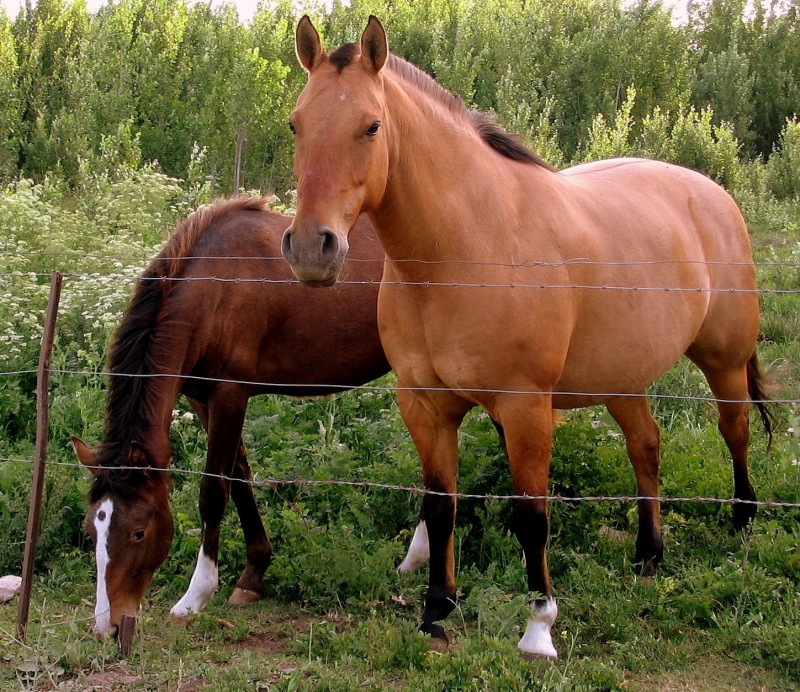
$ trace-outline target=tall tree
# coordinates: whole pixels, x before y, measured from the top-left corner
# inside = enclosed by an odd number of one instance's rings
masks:
[[[21,129],[22,103],[17,82],[18,72],[16,47],[10,24],[4,13],[0,13],[0,185],[10,182],[16,172],[19,161],[19,150],[21,139]]]

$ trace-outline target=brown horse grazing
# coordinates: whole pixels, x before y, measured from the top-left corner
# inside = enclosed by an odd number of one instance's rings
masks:
[[[527,655],[557,656],[549,631],[557,615],[546,562],[548,477],[552,439],[552,409],[604,404],[624,432],[640,496],[658,496],[659,434],[645,395],[647,387],[685,354],[701,368],[718,402],[720,431],[733,457],[735,499],[755,499],[748,475],[748,399],[754,400],[768,425],[755,349],[760,317],[748,234],[740,212],[725,190],[697,172],[653,160],[614,159],[556,172],[484,114],[471,110],[414,66],[390,54],[383,26],[372,16],[358,44],[347,44],[328,55],[307,16],[296,27],[296,53],[309,78],[289,121],[296,143],[294,171],[298,184],[298,213],[283,239],[282,250],[299,279],[312,287],[335,284],[348,248],[348,234],[360,213],[367,211],[388,258],[378,302],[378,321],[384,348],[397,377],[399,406],[421,458],[426,490],[456,492],[457,430],[467,410],[479,404],[503,427],[515,495],[512,525],[524,551],[529,589],[537,594],[520,648]],[[427,493],[423,502],[430,548],[430,577],[421,630],[447,640],[438,622],[453,609],[456,596],[453,553],[454,497]],[[636,556],[649,572],[663,552],[658,501],[641,500]],[[740,528],[754,515],[754,505],[735,504],[734,521]]]
[[[350,280],[363,282],[326,291],[311,290],[298,285],[279,253],[281,235],[291,219],[267,210],[264,200],[241,198],[218,203],[193,214],[178,225],[175,233],[138,282],[110,349],[108,367],[111,373],[106,404],[105,439],[96,454],[77,438],[72,438],[78,457],[94,474],[85,526],[95,543],[98,574],[94,630],[99,635],[116,632],[124,616],[135,616],[153,573],[168,555],[173,536],[173,522],[168,503],[168,477],[162,470],[168,467],[170,455],[169,433],[172,411],[179,394],[186,395],[208,433],[206,472],[244,480],[252,477],[241,436],[248,398],[258,394],[319,395],[351,387],[370,381],[390,370],[379,340],[376,319],[377,290],[383,267],[383,253],[366,218],[358,222],[352,234],[354,256],[365,261],[348,263],[343,272]],[[171,610],[177,617],[201,611],[216,590],[220,524],[230,496],[236,505],[247,546],[247,563],[230,599],[237,603],[251,602],[262,595],[262,577],[271,559],[271,548],[249,484],[205,476],[201,479],[199,507],[203,530],[197,566],[186,595]],[[224,281],[200,280],[211,276]]]

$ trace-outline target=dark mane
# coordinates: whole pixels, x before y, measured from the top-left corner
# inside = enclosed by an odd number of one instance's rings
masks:
[[[161,310],[175,283],[158,279],[180,276],[186,263],[180,260],[188,258],[199,237],[221,217],[239,210],[263,211],[266,206],[266,200],[241,197],[222,201],[200,209],[176,224],[174,231],[162,250],[151,262],[136,283],[133,295],[111,340],[107,358],[107,370],[110,374],[105,404],[105,438],[96,455],[96,463],[100,466],[118,466],[129,458],[131,441],[142,439],[151,412],[154,378],[136,376],[161,372],[159,365],[164,359],[163,347],[156,337],[156,328]],[[129,491],[132,483],[144,483],[144,474],[115,470],[97,475],[89,493],[92,502],[110,490],[116,493]]]
[[[536,165],[552,171],[557,171],[554,167],[545,161],[537,154],[528,148],[517,135],[508,132],[499,124],[494,116],[488,113],[477,110],[470,110],[469,117],[482,139],[494,149],[503,155],[513,160]]]
[[[526,146],[516,135],[509,133],[501,127],[494,116],[476,109],[469,110],[460,98],[443,87],[425,72],[412,64],[392,54],[387,63],[392,72],[442,103],[452,112],[466,116],[485,143],[504,156],[513,160],[539,166],[555,172],[554,168]]]

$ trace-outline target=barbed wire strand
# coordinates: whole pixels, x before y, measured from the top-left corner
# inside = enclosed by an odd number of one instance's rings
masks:
[[[640,495],[623,495],[609,496],[599,495],[585,496],[506,494],[486,494],[436,491],[413,485],[404,485],[370,481],[350,481],[330,479],[278,479],[274,478],[258,479],[257,472],[252,479],[235,478],[231,476],[190,469],[125,466],[97,466],[92,468],[107,471],[143,471],[212,478],[229,482],[235,482],[262,488],[272,488],[280,486],[294,486],[300,488],[315,486],[346,487],[383,490],[422,495],[432,495],[467,500],[491,500],[496,501],[519,500],[542,500],[567,503],[596,502],[612,502],[629,503],[647,500],[665,503],[745,504],[767,508],[800,508],[800,502],[789,502],[769,500],[749,500],[734,498],[650,496]],[[87,468],[78,462],[67,462],[49,461],[47,465],[74,468]],[[30,460],[14,460],[33,464]]]
[[[167,378],[172,378],[206,382],[234,384],[272,389],[292,389],[305,390],[328,389],[334,392],[360,391],[375,392],[416,391],[443,391],[469,393],[512,394],[538,396],[545,395],[604,399],[619,398],[641,398],[710,403],[754,403],[749,399],[723,399],[708,395],[691,395],[646,393],[592,392],[581,392],[530,390],[520,390],[496,388],[478,388],[420,387],[366,384],[357,386],[333,384],[266,382],[164,373],[114,373],[103,371],[85,371],[54,368],[49,370],[50,374],[90,377]],[[765,404],[798,404],[800,400],[792,399],[768,399]]]
[[[378,279],[352,280],[344,279],[336,283],[341,286],[353,285],[368,286],[393,285],[432,288],[438,287],[453,288],[510,289],[563,290],[588,290],[642,292],[640,293],[661,292],[681,294],[686,293],[781,295],[793,295],[800,294],[800,288],[760,288],[653,286],[635,286],[592,284],[557,284],[514,282],[509,283],[413,281],[399,280],[383,281]],[[300,281],[294,278],[280,279],[241,277],[200,276],[196,277],[136,277],[123,274],[111,274],[68,272],[61,272],[65,278],[97,279],[120,281],[198,282],[210,282],[235,284],[300,285]],[[43,278],[51,274],[11,274],[0,274],[0,277],[32,277]]]
[[[257,387],[269,390],[330,390],[331,394],[316,395],[322,397],[351,391],[378,392],[417,391],[442,391],[475,393],[513,394],[539,396],[546,395],[570,397],[594,398],[600,400],[616,398],[643,398],[655,400],[682,401],[717,404],[722,403],[755,403],[750,399],[723,399],[708,395],[690,395],[663,393],[577,392],[533,390],[517,390],[493,388],[408,387],[404,386],[367,384],[361,385],[348,385],[321,383],[299,383],[273,382],[227,378],[220,378],[178,373],[120,373],[116,372],[75,370],[60,368],[49,368],[48,373],[55,375],[62,375],[91,378],[137,378],[148,379],[171,378],[194,381]],[[9,371],[0,371],[0,377],[7,377],[36,374],[36,369],[22,369]],[[788,405],[800,404],[800,399],[782,398],[769,398],[765,404]]]
[[[800,262],[771,260],[759,261],[737,261],[694,259],[674,259],[666,258],[635,260],[593,260],[587,257],[575,257],[557,261],[541,260],[531,258],[517,262],[506,262],[482,260],[470,260],[454,258],[430,260],[415,258],[405,258],[389,260],[385,258],[363,258],[348,256],[347,263],[370,264],[401,264],[487,266],[513,268],[548,268],[575,265],[621,267],[626,266],[681,265],[746,267],[775,267],[800,269]],[[5,250],[0,252],[0,256],[31,257],[38,259],[88,259],[115,262],[150,262],[155,260],[158,255],[140,256],[124,256],[89,254],[77,252],[49,253],[43,252]],[[185,255],[168,258],[170,262],[189,262],[197,260],[246,261],[273,262],[283,263],[287,260],[282,256],[226,255]]]

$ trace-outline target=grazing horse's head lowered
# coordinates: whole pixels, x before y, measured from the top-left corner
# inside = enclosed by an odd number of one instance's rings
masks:
[[[152,575],[168,554],[174,527],[168,504],[167,470],[170,460],[170,433],[179,396],[184,397],[208,435],[205,472],[199,483],[199,518],[202,529],[196,565],[184,594],[169,611],[177,619],[201,612],[212,599],[219,584],[218,562],[222,521],[230,501],[235,505],[246,547],[246,558],[229,598],[230,604],[243,606],[259,600],[264,594],[263,578],[273,553],[253,492],[252,473],[241,437],[249,398],[266,393],[306,397],[331,393],[331,387],[346,389],[369,382],[389,370],[379,337],[376,317],[377,285],[382,275],[384,254],[367,219],[358,220],[350,235],[352,260],[342,273],[352,284],[335,291],[308,290],[291,280],[291,271],[284,260],[276,261],[283,233],[291,219],[268,209],[267,200],[240,196],[202,207],[177,224],[174,233],[140,278],[108,348],[104,436],[95,452],[73,437],[76,456],[93,474],[85,526],[96,546],[97,590],[94,630],[97,635],[118,633],[123,652],[134,630],[124,616],[135,617]],[[421,554],[419,539],[407,568],[417,565]]]
[[[166,559],[173,540],[173,521],[168,502],[168,488],[166,474],[158,470],[151,470],[144,449],[135,443],[131,445],[125,463],[116,462],[122,469],[100,468],[101,460],[80,439],[72,437],[74,448],[80,462],[91,470],[94,478],[89,497],[90,505],[86,515],[85,526],[95,545],[97,569],[97,590],[93,632],[99,636],[117,634],[123,616],[135,617],[144,593],[149,585],[154,572]]]
[[[309,286],[329,286],[336,282],[349,247],[347,236],[361,211],[370,211],[383,196],[390,154],[384,133],[387,123],[381,92],[381,70],[389,56],[387,39],[380,22],[373,17],[359,44],[347,44],[329,56],[323,47],[318,34],[308,18],[304,17],[297,30],[297,57],[309,74],[309,81],[290,116],[289,126],[295,137],[296,148],[294,170],[298,188],[298,217],[283,235],[282,252],[300,281]],[[313,103],[320,95],[315,91],[331,92],[322,96],[337,104],[335,108],[322,113],[314,111]],[[323,148],[316,145],[323,130],[332,144]],[[328,79],[314,80],[316,73],[323,73]],[[359,50],[361,56],[351,64]]]

